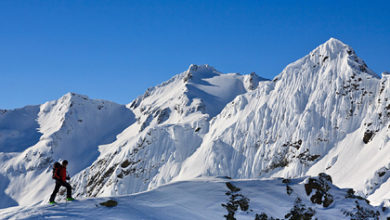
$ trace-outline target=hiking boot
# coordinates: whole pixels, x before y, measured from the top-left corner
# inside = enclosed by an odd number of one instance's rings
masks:
[[[74,201],[75,199],[71,197],[66,198],[67,201]]]

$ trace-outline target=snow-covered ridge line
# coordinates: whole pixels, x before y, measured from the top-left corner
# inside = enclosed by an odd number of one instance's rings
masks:
[[[153,190],[126,196],[85,199],[66,204],[62,202],[54,207],[47,205],[11,208],[0,210],[0,216],[4,219],[30,219],[51,217],[90,219],[104,219],[108,217],[118,219],[195,219],[272,219],[294,219],[305,216],[305,219],[349,219],[353,218],[374,219],[385,219],[390,213],[388,208],[382,205],[377,207],[369,205],[366,200],[354,194],[352,189],[340,189],[333,185],[329,176],[322,175],[319,177],[295,179],[253,180],[237,180],[226,178],[206,178],[177,182],[161,186]],[[114,207],[110,208],[105,207],[103,202],[114,200],[117,204],[113,203]]]

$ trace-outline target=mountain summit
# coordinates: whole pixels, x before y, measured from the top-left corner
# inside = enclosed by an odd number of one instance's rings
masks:
[[[330,39],[312,51],[314,52],[318,51],[324,55],[336,55],[340,53],[340,52],[347,51],[345,52],[351,51],[351,52],[353,51],[351,47],[339,40],[334,38],[330,38]]]
[[[87,97],[70,93],[59,99],[37,106],[16,110],[0,112],[0,176],[6,184],[0,184],[0,196],[11,202],[0,203],[0,207],[46,202],[42,194],[49,195],[52,189],[50,164],[57,160],[68,159],[73,177],[71,181],[75,197],[95,197],[124,195],[153,189],[169,183],[213,176],[237,179],[260,178],[299,178],[327,173],[338,187],[353,188],[361,198],[366,198],[376,205],[385,204],[390,197],[390,150],[388,132],[390,125],[390,82],[386,73],[380,79],[349,46],[336,39],[332,38],[302,58],[288,65],[272,80],[263,79],[254,73],[243,75],[236,73],[222,73],[208,65],[190,65],[188,70],[176,75],[169,80],[151,88],[126,106],[102,100],[91,100]],[[9,121],[26,121],[17,126]],[[35,187],[24,187],[29,183]]]

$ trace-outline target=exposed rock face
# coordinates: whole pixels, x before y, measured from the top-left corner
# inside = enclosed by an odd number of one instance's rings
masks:
[[[332,184],[332,180],[330,176],[324,173],[320,173],[318,177],[319,178],[308,178],[307,183],[305,183],[305,190],[308,196],[311,196],[310,200],[314,203],[321,205],[325,208],[329,207],[333,202],[334,200],[333,196],[331,195],[329,191],[331,187],[330,184],[331,182]]]

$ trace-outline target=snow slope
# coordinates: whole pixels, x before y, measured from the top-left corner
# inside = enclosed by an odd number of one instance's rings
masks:
[[[389,75],[383,75],[380,83],[381,87],[379,90],[371,110],[365,116],[360,128],[350,134],[343,141],[339,143],[316,165],[310,169],[309,174],[313,174],[317,172],[321,172],[326,166],[327,173],[331,174],[334,178],[336,183],[342,187],[352,187],[363,195],[368,197],[374,204],[378,204],[383,201],[383,198],[390,198],[389,188],[390,186],[390,161],[389,130],[390,104],[388,100],[390,96],[390,90],[388,79]],[[367,141],[361,141],[365,137]]]
[[[334,200],[326,209],[322,204],[314,204],[311,200],[315,191],[308,195],[304,189],[310,178],[286,180],[281,179],[267,180],[232,180],[220,178],[206,178],[173,183],[159,187],[151,191],[118,197],[107,197],[92,199],[85,199],[69,203],[61,203],[55,206],[45,205],[25,207],[17,207],[0,210],[0,219],[44,219],[48,218],[89,219],[170,219],[222,219],[230,214],[230,216],[239,219],[253,219],[265,216],[282,219],[293,219],[293,215],[287,216],[293,210],[302,215],[309,214],[314,218],[323,219],[346,219],[364,217],[364,219],[384,219],[389,214],[389,210],[371,206],[364,200],[353,195],[346,189],[339,189],[327,181],[320,182],[329,187],[326,194]],[[99,204],[110,199],[118,202],[117,206],[109,208]],[[233,212],[234,206],[237,210]]]
[[[36,143],[39,139],[41,135],[38,131],[39,126],[36,120],[37,120],[39,111],[39,106],[28,106],[23,108],[12,110],[0,110],[0,152],[21,152]]]

